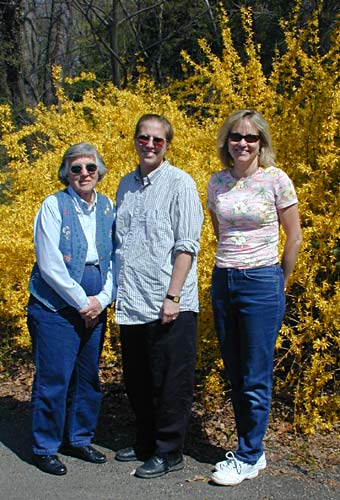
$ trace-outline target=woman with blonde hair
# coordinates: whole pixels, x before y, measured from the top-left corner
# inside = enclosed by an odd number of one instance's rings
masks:
[[[225,460],[217,464],[211,480],[221,485],[234,485],[257,476],[259,471],[266,467],[263,439],[267,428],[271,402],[274,351],[276,339],[282,323],[285,309],[285,289],[296,262],[301,241],[301,234],[296,193],[289,177],[280,169],[275,166],[273,148],[268,124],[258,111],[245,109],[232,113],[223,124],[218,134],[217,148],[224,170],[212,176],[208,189],[208,206],[218,244],[212,279],[212,301],[216,331],[226,372],[231,384],[231,398],[235,416],[238,440],[237,450],[227,452]],[[286,235],[282,258],[279,264],[278,246],[280,225]]]

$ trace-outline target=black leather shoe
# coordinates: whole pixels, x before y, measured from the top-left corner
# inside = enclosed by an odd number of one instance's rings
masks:
[[[124,462],[127,462],[141,460],[143,461],[148,459],[152,454],[152,452],[149,453],[145,450],[140,450],[133,446],[132,446],[118,450],[115,456],[116,460]]]
[[[151,478],[159,477],[168,473],[168,472],[181,470],[184,466],[183,456],[182,455],[172,458],[161,457],[156,455],[154,455],[141,466],[137,468],[135,472],[135,476],[146,479]]]
[[[63,446],[60,451],[65,455],[66,455],[81,459],[88,462],[99,464],[106,463],[106,456],[91,446],[89,445],[87,446],[79,447],[67,446]]]
[[[58,459],[57,455],[42,455],[32,454],[32,460],[33,464],[37,466],[41,471],[51,474],[56,475],[65,475],[67,472],[66,466]]]
[[[115,456],[116,460],[124,462],[136,461],[138,460],[137,455],[135,448],[131,446],[132,447],[129,447],[118,450]]]

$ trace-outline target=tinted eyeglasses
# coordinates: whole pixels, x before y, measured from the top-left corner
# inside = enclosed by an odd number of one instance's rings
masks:
[[[142,146],[146,146],[149,142],[151,139],[154,148],[159,148],[159,149],[163,147],[166,141],[164,138],[150,136],[146,134],[141,134],[137,136],[137,140],[138,144]]]
[[[87,169],[88,174],[91,174],[97,171],[97,165],[93,163],[90,163],[85,165],[86,171]],[[80,173],[82,169],[82,165],[78,164],[73,164],[70,168],[70,172],[74,174],[78,174]]]
[[[228,136],[229,140],[233,141],[234,142],[240,142],[243,138],[248,143],[256,143],[260,138],[260,136],[259,135],[251,134],[242,135],[242,134],[234,132],[230,132]]]

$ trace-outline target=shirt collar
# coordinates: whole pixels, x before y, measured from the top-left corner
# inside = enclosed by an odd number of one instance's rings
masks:
[[[134,176],[137,181],[143,185],[146,186],[146,185],[154,183],[157,178],[161,175],[167,170],[169,166],[169,162],[165,159],[162,164],[158,167],[152,171],[144,178],[141,177],[141,175],[140,166],[138,165],[134,173]],[[144,179],[146,179],[146,182],[144,182]]]
[[[97,193],[95,189],[94,191],[94,201],[93,203],[90,207],[88,203],[80,197],[72,187],[72,186],[68,185],[67,190],[67,191],[71,196],[77,210],[86,213],[92,212],[95,209],[97,201]]]

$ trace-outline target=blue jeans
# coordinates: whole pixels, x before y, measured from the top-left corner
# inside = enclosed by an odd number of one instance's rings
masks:
[[[249,464],[255,464],[263,452],[263,440],[267,427],[271,403],[274,352],[276,339],[282,323],[285,309],[284,283],[282,268],[278,265],[239,270],[214,267],[212,278],[212,302],[216,329],[226,372],[231,384],[231,396],[235,417],[238,436],[238,448],[235,454],[238,459]]]
[[[106,312],[101,313],[98,325],[92,329],[86,329],[85,324],[76,310],[68,306],[54,313],[31,296],[28,307],[28,326],[32,340],[33,354],[36,370],[32,390],[32,448],[34,453],[40,455],[55,455],[63,441],[77,447],[89,445],[93,439],[99,413],[101,400],[101,391],[98,373],[99,369],[99,358],[101,353],[106,322]],[[96,266],[86,266],[83,278],[82,285],[88,295],[95,295],[102,288],[100,273]]]

